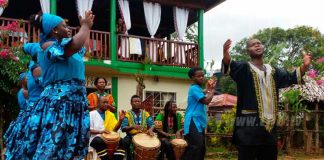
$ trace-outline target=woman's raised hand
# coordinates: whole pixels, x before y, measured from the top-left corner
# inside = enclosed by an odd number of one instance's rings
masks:
[[[92,11],[85,11],[85,16],[84,18],[80,16],[79,17],[80,24],[81,26],[85,25],[89,27],[90,29],[93,25],[93,23],[95,15],[92,14]]]

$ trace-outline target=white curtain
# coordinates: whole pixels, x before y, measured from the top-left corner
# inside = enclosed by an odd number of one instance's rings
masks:
[[[124,21],[126,26],[126,31],[127,29],[126,33],[131,27],[131,20],[130,15],[129,4],[128,0],[118,0],[118,2],[122,15]]]
[[[0,16],[1,16],[5,8],[0,7]]]
[[[91,10],[93,2],[93,0],[76,0],[77,3],[78,15],[82,15],[80,16],[85,17],[85,11],[90,10]]]
[[[118,0],[119,7],[122,15],[121,14],[124,24],[125,22],[126,30],[126,34],[128,34],[128,31],[131,27],[131,22],[130,13],[129,4],[128,0]],[[119,52],[122,56],[123,57],[129,58],[129,52],[130,46],[129,39],[125,38],[127,37],[123,37],[119,39],[121,42],[121,47],[118,49],[120,50]]]
[[[159,26],[161,18],[161,5],[157,3],[147,2],[144,1],[143,3],[144,9],[145,19],[148,30],[152,38],[153,38]]]
[[[177,33],[179,40],[183,40],[187,26],[189,11],[189,10],[184,8],[174,7],[174,21],[175,29]]]
[[[183,41],[184,38],[188,20],[189,10],[184,8],[175,7],[173,8],[174,16],[174,23],[176,32],[179,40],[182,41]],[[186,63],[185,58],[187,56],[185,53],[185,46],[184,46],[180,44],[177,46],[177,50],[175,58],[176,58],[176,63],[183,64],[185,64]]]
[[[157,3],[147,2],[144,1],[143,3],[144,9],[145,19],[148,30],[151,36],[151,38],[154,38],[155,33],[156,33],[160,23],[161,17],[161,5]],[[150,41],[149,44],[149,51],[148,49],[149,57],[154,62],[156,62],[157,58],[157,44],[152,41]]]
[[[40,0],[40,2],[41,8],[43,13],[50,13],[50,0]]]

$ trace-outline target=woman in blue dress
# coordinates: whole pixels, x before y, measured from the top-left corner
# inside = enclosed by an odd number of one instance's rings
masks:
[[[6,145],[7,145],[5,154],[7,159],[15,159],[16,155],[19,155],[19,147],[24,141],[18,138],[24,135],[24,129],[25,124],[29,117],[31,111],[35,105],[38,100],[40,95],[43,90],[41,83],[41,71],[40,67],[37,63],[37,54],[40,50],[39,43],[28,43],[24,44],[23,51],[28,54],[33,58],[29,63],[28,68],[29,69],[25,76],[27,81],[28,97],[26,95],[22,97],[24,91],[22,88],[22,92],[18,92],[18,101],[20,108],[20,113],[14,122],[10,127],[6,133],[4,137]]]
[[[18,115],[10,124],[3,137],[4,137],[4,141],[6,145],[7,151],[9,147],[10,149],[11,144],[13,144],[9,141],[13,139],[13,137],[17,131],[18,130],[20,130],[21,126],[21,125],[19,122],[20,117],[22,116],[24,111],[27,106],[28,91],[27,88],[27,72],[24,72],[19,75],[19,80],[21,88],[17,93],[18,104],[19,106],[19,111]]]
[[[16,158],[23,159],[82,159],[87,153],[89,137],[89,115],[85,84],[85,68],[83,62],[83,56],[85,52],[84,44],[89,35],[93,22],[94,16],[91,11],[87,11],[84,18],[79,18],[81,27],[78,33],[70,39],[71,31],[61,17],[49,14],[42,14],[31,16],[31,23],[37,28],[41,29],[41,40],[40,44],[42,51],[38,53],[38,61],[41,66],[44,90],[41,94],[40,99],[33,110],[26,124],[25,135],[23,138],[24,144],[20,145],[20,152],[21,156]]]

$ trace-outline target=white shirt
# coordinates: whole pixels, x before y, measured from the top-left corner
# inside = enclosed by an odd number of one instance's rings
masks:
[[[101,116],[97,110],[94,110],[90,112],[90,130],[103,131],[104,129],[104,121]],[[90,144],[94,137],[100,136],[100,134],[91,134],[90,138],[89,143]]]

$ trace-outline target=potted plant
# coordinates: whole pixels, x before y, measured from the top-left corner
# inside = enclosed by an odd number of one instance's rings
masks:
[[[145,57],[143,61],[144,66],[144,70],[148,70],[148,71],[152,70],[152,61],[150,57]]]

